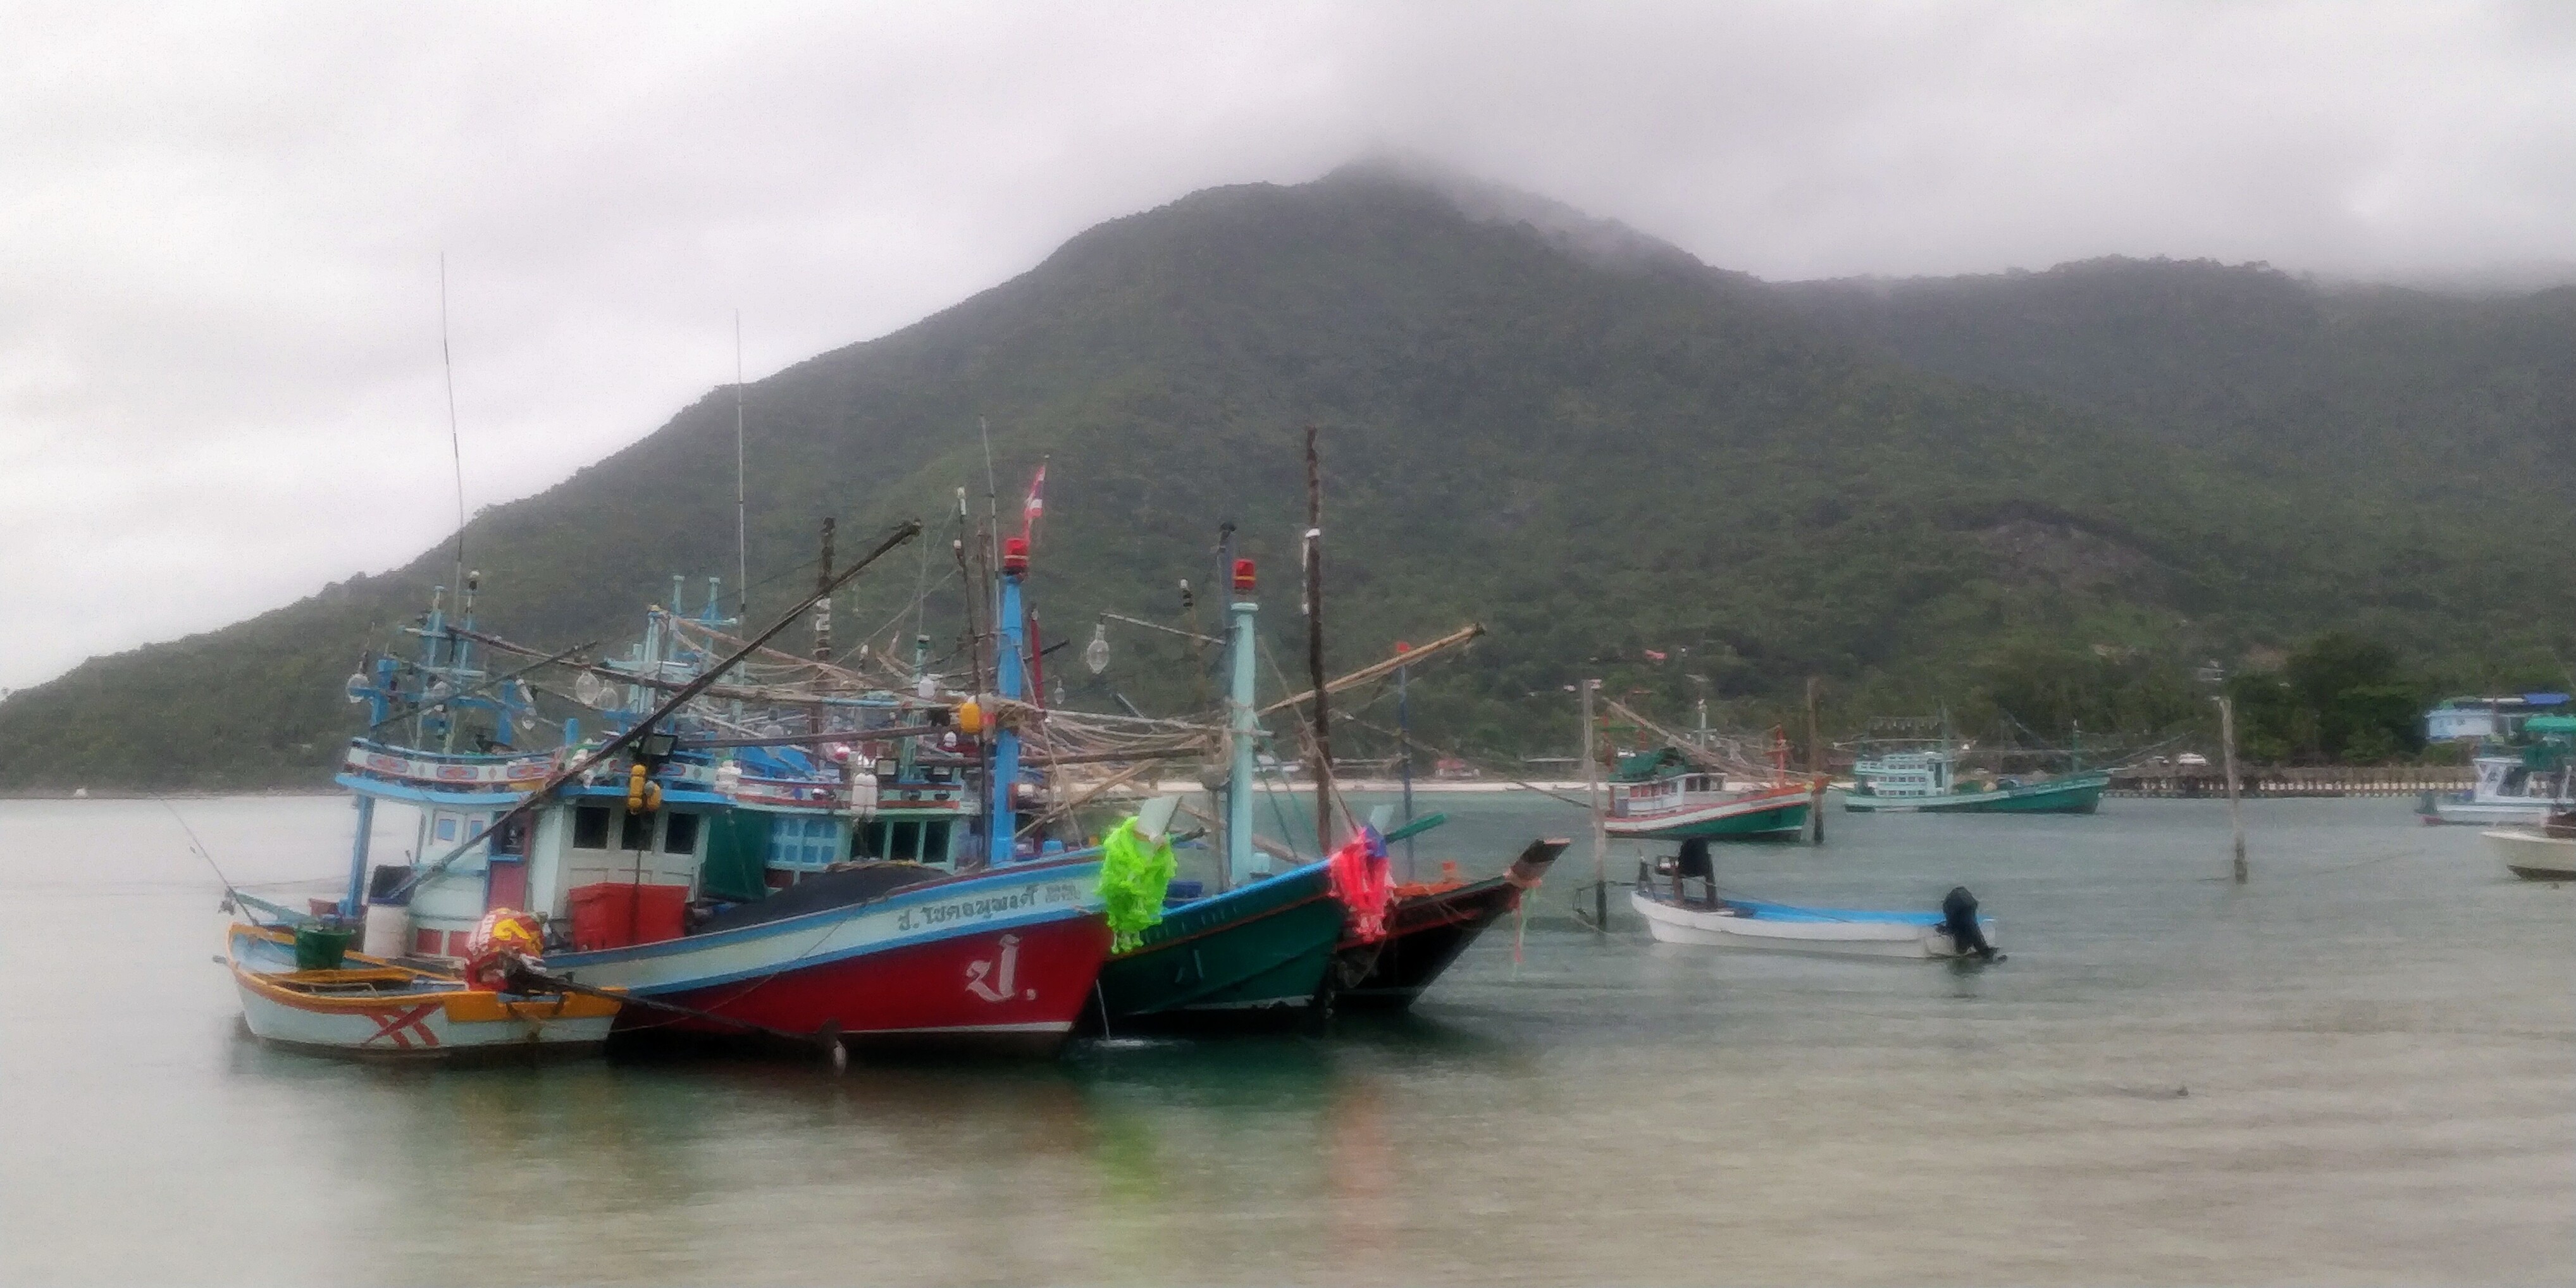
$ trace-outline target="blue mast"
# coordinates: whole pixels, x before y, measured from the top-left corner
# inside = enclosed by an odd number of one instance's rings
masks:
[[[1028,545],[1026,539],[1014,537],[1005,541],[998,618],[998,649],[995,668],[997,697],[1015,700],[1023,697],[1024,621],[1021,586],[1028,566]],[[1006,864],[1014,859],[1016,820],[1010,797],[1019,775],[1019,739],[1007,724],[995,720],[991,766],[987,784],[987,858],[990,865]],[[984,717],[994,721],[995,712]]]
[[[1232,566],[1229,638],[1230,686],[1228,704],[1231,763],[1227,794],[1227,884],[1239,887],[1263,874],[1254,870],[1258,859],[1252,847],[1255,747],[1260,731],[1254,705],[1254,622],[1257,610],[1254,561],[1241,558]]]

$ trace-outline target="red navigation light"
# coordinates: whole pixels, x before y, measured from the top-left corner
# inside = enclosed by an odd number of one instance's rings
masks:
[[[1253,560],[1247,558],[1235,560],[1232,577],[1233,590],[1240,595],[1249,595],[1254,593],[1256,586],[1255,565]]]
[[[1008,537],[1004,542],[1002,563],[1005,572],[1011,574],[1023,574],[1027,571],[1029,562],[1029,544],[1025,537]]]

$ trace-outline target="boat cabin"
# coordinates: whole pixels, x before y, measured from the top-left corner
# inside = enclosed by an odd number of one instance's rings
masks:
[[[1619,755],[1611,781],[1606,784],[1610,819],[1653,819],[1739,801],[1744,793],[1744,784],[1730,785],[1724,774],[1693,765],[1680,748],[1666,747],[1654,751]]]
[[[546,922],[550,940],[583,950],[659,940],[684,933],[692,906],[751,901],[851,860],[896,859],[953,869],[960,855],[972,852],[975,800],[954,771],[928,770],[890,784],[853,788],[775,757],[722,763],[684,752],[664,761],[649,777],[659,796],[652,808],[631,808],[630,760],[614,760],[565,785],[544,805],[460,851],[574,752],[503,755],[432,753],[361,741],[352,742],[337,781],[357,795],[363,815],[381,801],[411,806],[419,813],[409,863],[376,865],[367,883],[370,926],[390,925],[398,915],[373,909],[398,906],[403,929],[395,955],[460,959],[485,912],[505,907],[533,913]],[[369,949],[395,948],[386,934],[371,931]]]
[[[1943,796],[1953,793],[1953,758],[1945,752],[1932,750],[1891,751],[1874,758],[1863,759],[1855,762],[1854,773],[1862,792],[1874,796],[1902,798]]]

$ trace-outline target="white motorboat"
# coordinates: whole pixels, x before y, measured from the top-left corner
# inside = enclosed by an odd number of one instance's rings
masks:
[[[1708,903],[1678,903],[1650,883],[1641,883],[1632,893],[1632,904],[1658,942],[1840,955],[1904,958],[1944,958],[1960,956],[1940,912],[1885,911],[1811,908],[1748,900],[1720,898]],[[1997,943],[1996,920],[1979,916],[1978,924],[1989,945]]]
[[[2555,827],[2547,830],[2506,829],[2486,831],[2481,834],[2490,847],[2514,874],[2528,879],[2554,881],[2576,880],[2576,833],[2554,836]]]

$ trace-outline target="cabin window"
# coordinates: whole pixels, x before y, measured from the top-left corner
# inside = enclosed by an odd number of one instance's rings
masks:
[[[667,854],[692,854],[696,846],[700,823],[699,815],[686,813],[671,813],[665,827],[664,849]]]
[[[768,852],[768,863],[773,866],[821,868],[837,859],[836,829],[832,819],[791,815],[781,815],[773,818]]]
[[[610,810],[603,806],[582,806],[574,809],[573,848],[602,850],[607,848],[610,816]]]
[[[651,848],[653,833],[653,817],[652,813],[629,812],[624,816],[620,839],[620,850],[637,851]]]
[[[457,819],[452,816],[441,815],[437,817],[434,827],[435,839],[442,842],[453,842],[456,838]]]
[[[851,855],[854,859],[871,860],[884,857],[884,830],[887,825],[881,822],[873,822],[853,828]]]
[[[950,857],[950,834],[953,827],[949,821],[941,820],[924,823],[920,856],[924,861],[935,863],[946,862]]]
[[[528,822],[525,815],[517,815],[510,818],[494,830],[489,840],[490,852],[495,855],[506,856],[524,856],[528,831]]]
[[[899,821],[890,824],[887,848],[887,857],[899,860],[916,860],[921,854],[922,824],[916,821]]]

